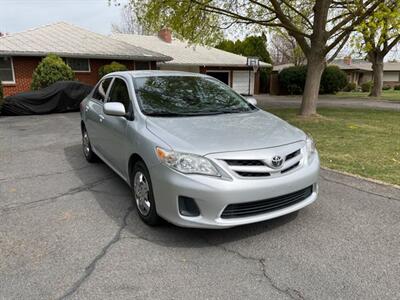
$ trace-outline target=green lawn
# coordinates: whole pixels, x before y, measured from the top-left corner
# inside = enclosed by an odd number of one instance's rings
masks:
[[[345,98],[351,98],[364,99],[383,100],[396,101],[400,101],[400,91],[396,90],[386,90],[382,92],[381,98],[369,97],[368,96],[369,93],[363,92],[339,92],[332,97]]]
[[[330,168],[348,172],[362,176],[376,179],[390,183],[400,185],[400,112],[383,110],[350,109],[336,108],[322,108],[318,111],[321,116],[306,120],[297,115],[297,109],[274,109],[268,110],[312,135],[317,144],[322,165]]]

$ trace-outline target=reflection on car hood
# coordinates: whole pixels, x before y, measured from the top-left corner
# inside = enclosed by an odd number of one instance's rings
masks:
[[[172,149],[182,152],[195,153],[201,155],[205,155],[211,153],[248,150],[265,148],[288,144],[305,139],[305,135],[302,131],[273,115],[262,111],[247,113],[239,113],[215,115],[203,116],[179,117],[147,117],[147,128],[169,145]]]

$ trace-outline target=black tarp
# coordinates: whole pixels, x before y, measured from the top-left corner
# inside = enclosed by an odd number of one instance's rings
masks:
[[[36,91],[20,93],[12,96],[6,97],[1,111],[2,115],[23,115],[42,114],[57,113],[75,111],[79,111],[80,102],[91,92],[92,86],[87,85],[76,81],[60,81],[46,88]]]

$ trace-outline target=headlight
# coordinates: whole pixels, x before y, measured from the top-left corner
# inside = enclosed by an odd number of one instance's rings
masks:
[[[196,154],[181,153],[173,151],[168,151],[158,147],[156,149],[156,154],[160,162],[173,169],[186,174],[199,174],[213,176],[221,176],[217,170],[211,162],[211,161],[201,156],[195,155]]]
[[[316,152],[316,147],[314,142],[312,138],[308,135],[307,134],[306,141],[306,149],[308,158],[310,161],[311,156]]]

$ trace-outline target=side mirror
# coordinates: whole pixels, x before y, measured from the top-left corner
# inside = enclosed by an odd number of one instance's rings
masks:
[[[257,100],[252,96],[246,96],[243,98],[245,98],[247,102],[255,106],[257,105]]]
[[[119,102],[109,102],[104,104],[103,110],[106,115],[115,116],[126,116],[126,113],[125,108],[123,104]]]

